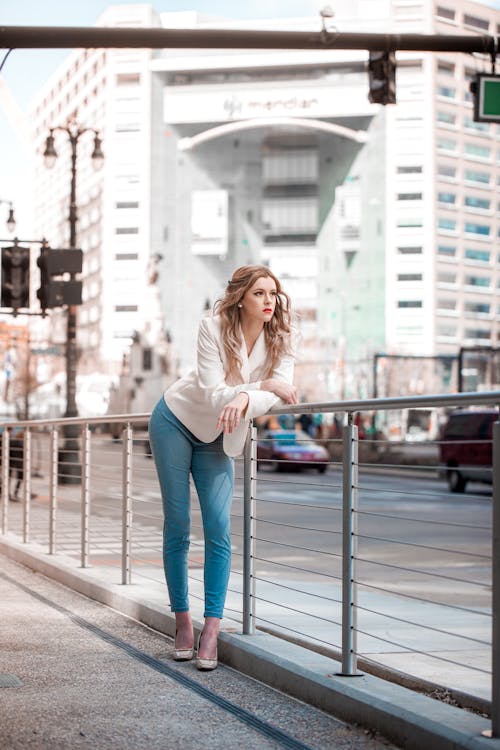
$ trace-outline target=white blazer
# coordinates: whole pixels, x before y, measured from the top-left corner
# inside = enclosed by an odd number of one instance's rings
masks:
[[[267,368],[267,351],[263,330],[248,357],[243,336],[240,355],[242,360],[241,375],[241,382],[230,384],[226,382],[225,368],[226,360],[222,339],[220,315],[202,319],[199,326],[197,350],[197,367],[169,387],[164,394],[166,404],[178,419],[202,442],[213,442],[223,430],[217,430],[217,421],[222,408],[241,392],[246,392],[250,398],[245,416],[233,432],[224,434],[223,445],[225,453],[229,456],[239,455],[243,449],[250,419],[264,414],[274,406],[284,403],[274,393],[260,389],[261,380],[264,379]],[[295,358],[293,353],[283,357],[271,376],[292,384]]]

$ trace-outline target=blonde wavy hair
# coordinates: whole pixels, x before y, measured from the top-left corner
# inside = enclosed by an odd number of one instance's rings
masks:
[[[213,313],[221,316],[221,330],[226,360],[226,379],[238,379],[240,376],[242,364],[240,353],[242,343],[240,323],[240,310],[238,305],[246,293],[255,283],[259,278],[266,277],[270,278],[275,282],[277,294],[275,311],[270,321],[264,324],[264,333],[269,362],[265,377],[270,377],[284,354],[291,353],[291,321],[290,297],[284,292],[278,279],[266,266],[258,265],[241,266],[235,270],[227,285],[224,296],[216,301],[213,308]]]

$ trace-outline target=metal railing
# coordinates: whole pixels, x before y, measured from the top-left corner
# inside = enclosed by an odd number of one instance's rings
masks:
[[[385,414],[398,409],[499,406],[500,392],[303,404],[272,410],[272,415],[334,414],[344,416],[341,434],[323,434],[318,441],[329,449],[328,472],[315,475],[271,471],[258,451],[266,436],[251,424],[243,458],[236,459],[236,484],[232,517],[233,559],[227,605],[227,617],[239,623],[247,635],[261,628],[331,656],[341,662],[340,675],[355,676],[361,669],[395,670],[445,688],[456,686],[454,672],[466,673],[469,694],[491,699],[492,734],[500,737],[500,421],[494,423],[492,441],[492,491],[475,490],[467,495],[450,494],[437,476],[439,439],[424,443],[427,453],[417,462],[411,455],[402,463],[399,451],[422,452],[422,443],[391,442],[379,434],[360,440],[355,417],[360,413]],[[100,418],[4,423],[2,435],[2,535],[41,545],[52,555],[62,553],[77,558],[81,566],[98,568],[103,578],[116,576],[122,584],[137,583],[163,591],[161,499],[144,429],[148,414]],[[80,456],[83,477],[80,487],[65,483],[64,464],[58,465],[58,436],[63,424],[70,422],[81,426]],[[190,555],[191,596],[201,612],[203,539],[200,515],[194,511]],[[19,468],[23,482],[20,503],[10,502],[9,489]],[[113,440],[105,430],[114,422],[123,426],[121,440]],[[288,469],[289,460],[272,461],[272,469]]]

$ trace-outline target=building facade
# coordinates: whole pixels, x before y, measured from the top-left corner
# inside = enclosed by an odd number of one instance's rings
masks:
[[[453,387],[452,361],[460,346],[496,346],[500,306],[499,231],[500,125],[473,122],[469,83],[477,71],[491,71],[488,58],[440,53],[397,53],[397,105],[382,107],[368,102],[367,52],[333,51],[310,52],[221,50],[92,50],[74,53],[47,85],[36,103],[34,141],[40,154],[48,129],[73,117],[102,134],[106,160],[101,173],[94,173],[82,139],[78,170],[79,245],[85,250],[84,301],[79,313],[80,370],[117,369],[135,331],[148,331],[152,341],[162,327],[169,330],[180,371],[191,365],[197,321],[222,293],[233,268],[245,263],[266,263],[281,277],[299,315],[303,341],[299,380],[301,397],[312,400],[370,395],[374,387],[374,362],[381,366],[379,390],[436,391]],[[422,0],[355,0],[336,3],[333,22],[339,31],[499,34],[500,12],[478,3]],[[40,163],[36,177],[36,228],[55,246],[65,242],[68,168],[61,140],[60,159],[50,174]],[[239,28],[275,28],[275,21],[232,22],[202,18],[196,13],[155,13],[149,5],[111,7],[98,22],[103,25]],[[382,353],[428,357],[419,366],[410,363],[411,376],[389,386],[389,363],[378,356]],[[148,269],[152,257],[157,261],[160,311],[151,308],[152,291]],[[320,18],[280,20],[280,28],[320,29]]]

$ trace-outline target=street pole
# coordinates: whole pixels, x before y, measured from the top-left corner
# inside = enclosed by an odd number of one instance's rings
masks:
[[[98,132],[91,128],[81,128],[76,121],[72,120],[65,126],[58,126],[50,129],[44,154],[46,166],[50,168],[54,164],[57,154],[55,149],[53,132],[58,131],[63,132],[67,135],[71,149],[71,173],[69,211],[68,217],[69,227],[69,248],[77,250],[77,216],[76,193],[78,143],[81,136],[88,132],[94,132],[94,149],[91,157],[95,166],[100,166],[103,158],[101,143]],[[78,357],[77,348],[77,305],[68,305],[67,314],[66,350],[65,354],[66,366],[66,402],[65,419],[78,416],[76,400],[76,382]],[[79,484],[81,480],[81,465],[79,452],[80,448],[79,441],[80,429],[79,425],[65,424],[63,430],[64,441],[59,451],[58,459],[60,468],[59,473],[59,484]],[[75,279],[75,273],[70,274],[71,281]]]

